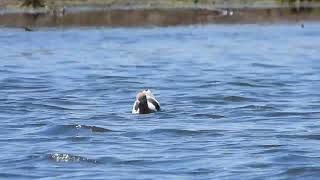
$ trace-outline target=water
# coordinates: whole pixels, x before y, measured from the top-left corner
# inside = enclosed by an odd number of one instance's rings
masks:
[[[280,25],[217,25],[157,28],[102,28],[44,29],[34,32],[27,32],[17,29],[0,29],[0,107],[0,175],[1,179],[62,179],[66,178],[79,179],[240,179],[317,179],[320,174],[320,102],[319,98],[320,78],[320,36],[320,23],[307,23],[303,29],[298,24]],[[151,88],[162,105],[162,111],[156,114],[140,115],[131,115],[131,109],[136,93],[145,88]]]

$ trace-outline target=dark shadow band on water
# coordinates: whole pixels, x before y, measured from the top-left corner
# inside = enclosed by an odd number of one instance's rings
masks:
[[[182,25],[205,24],[254,24],[277,23],[297,23],[309,21],[320,21],[320,7],[308,7],[296,9],[297,8],[283,7],[281,8],[251,8],[218,9],[184,8],[160,9],[100,9],[78,10],[70,8],[61,10],[49,11],[0,11],[0,27],[92,27],[130,27],[153,26],[175,26]]]

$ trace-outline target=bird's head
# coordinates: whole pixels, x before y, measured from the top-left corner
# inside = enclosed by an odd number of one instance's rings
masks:
[[[136,98],[138,102],[142,104],[146,104],[147,102],[147,98],[145,93],[144,92],[140,92],[138,93]]]

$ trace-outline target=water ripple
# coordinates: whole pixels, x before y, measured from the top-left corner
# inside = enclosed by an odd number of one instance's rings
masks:
[[[211,136],[209,137],[216,136],[224,136],[222,135],[220,130],[193,130],[175,129],[155,129],[150,131],[146,134],[153,135],[157,135],[174,136],[178,136],[176,137],[183,136]]]
[[[56,162],[65,162],[63,163],[72,162],[72,163],[79,162],[85,162],[97,164],[98,162],[97,160],[91,159],[85,157],[73,155],[65,153],[56,153],[48,155],[48,159]]]
[[[42,134],[47,135],[69,135],[78,134],[82,132],[87,132],[87,131],[95,133],[100,133],[111,132],[112,130],[106,128],[95,126],[81,125],[77,124],[75,125],[56,125],[48,127],[42,130],[41,129]]]
[[[319,179],[320,103],[319,99],[320,75],[320,50],[320,31],[319,22],[305,24],[303,29],[295,24],[269,25],[210,25],[157,28],[73,28],[61,30],[52,28],[39,29],[33,33],[12,29],[0,29],[0,35],[4,41],[0,41],[0,120],[0,179],[48,179],[52,177],[59,179],[273,179]],[[132,115],[131,110],[137,91],[150,87],[161,103],[162,112],[145,115]]]
[[[282,68],[285,66],[281,66],[272,64],[258,63],[252,63],[251,65],[254,67],[269,68]]]
[[[219,119],[224,118],[226,117],[222,115],[208,114],[193,114],[192,116],[196,118],[204,118],[215,119]]]
[[[258,99],[254,98],[250,98],[242,96],[225,96],[227,97],[223,97],[224,102],[225,101],[234,102],[248,102],[259,101]]]

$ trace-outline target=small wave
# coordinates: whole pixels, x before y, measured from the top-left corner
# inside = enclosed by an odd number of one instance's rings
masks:
[[[144,164],[144,165],[148,163],[150,164],[154,163],[152,162],[147,160],[141,159],[138,159],[134,160],[121,160],[123,161],[119,160],[115,163],[117,164],[121,164],[130,165],[139,165],[137,166]]]
[[[48,159],[56,162],[83,162],[96,163],[94,164],[98,163],[98,161],[94,159],[90,159],[85,157],[73,155],[65,153],[53,153],[55,154],[50,154],[48,155]]]
[[[14,65],[4,65],[3,67],[7,69],[22,69],[23,67],[24,66]]]
[[[122,81],[122,80],[126,81],[130,79],[135,79],[129,76],[117,76],[109,75],[99,76],[93,75],[89,75],[88,78],[91,79],[89,78],[108,79],[117,80]]]
[[[91,130],[93,132],[107,132],[112,131],[112,130],[100,127],[95,126],[81,125],[61,125],[65,128],[70,129],[82,129]]]
[[[10,78],[6,78],[2,80],[2,83],[7,84],[24,84],[22,85],[29,84],[35,84],[33,83],[42,84],[48,84],[48,82],[44,79],[40,78],[28,77],[8,77]]]
[[[203,89],[212,87],[216,87],[218,85],[216,84],[202,84],[198,86],[195,87],[198,88],[203,88]]]
[[[292,152],[285,155],[280,156],[273,158],[273,161],[276,162],[282,163],[286,163],[290,162],[291,163],[295,163],[297,165],[308,164],[312,162],[317,161],[320,159],[319,157],[313,157],[302,155],[299,154],[304,154],[307,152],[305,151],[292,151]],[[293,154],[294,153],[296,154]]]
[[[267,87],[265,86],[260,85],[256,84],[255,84],[244,82],[231,82],[227,84],[238,86],[247,87]]]
[[[88,130],[95,133],[101,133],[108,132],[112,131],[112,130],[100,127],[95,126],[79,125],[57,125],[50,127],[42,131],[42,133],[47,135],[64,134],[66,135],[71,134],[77,134],[80,132],[78,131]]]
[[[320,134],[308,134],[306,135],[278,135],[277,137],[281,138],[296,139],[300,139],[309,140],[307,139],[312,140],[320,140]]]
[[[255,163],[250,163],[245,166],[247,166],[251,168],[256,168],[263,169],[271,167],[273,165],[270,163],[261,163],[253,162]]]
[[[80,127],[91,130],[93,132],[100,132],[98,133],[108,132],[112,131],[112,130],[100,127],[94,126],[81,125],[77,125],[77,128],[82,128]]]
[[[275,65],[260,63],[252,63],[251,66],[255,67],[270,68],[283,68],[283,66]]]
[[[300,176],[298,175],[304,175],[303,176],[300,177],[302,178],[300,179],[305,179],[305,177],[302,177],[305,175],[308,175],[310,177],[315,177],[313,178],[317,179],[316,176],[317,178],[320,172],[320,167],[308,167],[306,166],[302,167],[304,166],[300,167],[289,168],[284,172],[281,174],[284,175],[295,176],[296,178]]]
[[[24,114],[29,113],[33,111],[30,109],[26,109],[26,108],[22,106],[23,107],[19,106],[16,106],[15,103],[11,105],[12,104],[6,103],[3,104],[5,105],[0,105],[0,112],[6,114],[10,114],[14,115],[21,114],[26,115]]]
[[[50,84],[45,80],[40,78],[20,77],[9,77],[11,78],[6,78],[1,81],[0,84],[2,88],[3,89],[8,90],[12,90],[19,91],[17,90],[24,91],[36,90],[41,91],[49,91],[51,87],[47,84]]]
[[[243,102],[252,101],[256,101],[255,99],[251,98],[244,97],[240,96],[227,96],[223,98],[223,100],[233,102]]]
[[[266,144],[262,145],[258,145],[258,147],[265,148],[275,148],[284,147],[284,145],[278,144]]]
[[[221,84],[221,81],[204,81],[206,82],[199,84],[201,85],[196,86],[196,88],[206,88],[215,87]]]
[[[195,175],[203,175],[213,173],[213,170],[209,168],[197,168],[189,172],[188,173],[188,174]]]
[[[1,83],[2,90],[6,90],[10,91],[11,90],[16,92],[20,91],[25,92],[48,92],[52,90],[49,86],[33,85],[32,86],[28,85],[2,85]]]
[[[273,113],[269,113],[264,116],[269,117],[281,117],[296,116],[302,116],[311,115],[315,113],[316,112],[271,112]]]
[[[73,100],[73,98],[67,99],[69,98],[61,98],[54,97],[50,98],[47,98],[46,101],[47,102],[51,104],[55,104],[57,107],[57,105],[62,106],[81,106],[79,105],[83,106],[90,105],[89,103],[78,100]]]
[[[76,135],[78,136],[73,136],[66,138],[65,139],[65,140],[75,142],[86,142],[90,141],[91,138],[87,136],[80,136]]]
[[[223,136],[223,135],[220,130],[193,130],[175,129],[155,129],[150,131],[146,134],[154,135],[163,134],[163,135],[174,136],[196,136],[200,135],[213,136]]]
[[[67,110],[65,111],[71,110],[75,110],[77,109],[73,109],[60,106],[56,105],[43,104],[37,103],[23,103],[22,102],[23,106],[31,108],[41,108],[53,110]]]
[[[263,111],[276,110],[276,108],[270,106],[266,106],[252,105],[249,105],[245,106],[238,107],[235,109],[247,109],[257,111]]]
[[[72,64],[76,64],[77,62],[73,60],[62,60],[64,61],[60,61],[56,64],[61,64],[65,65]]]
[[[222,105],[220,104],[224,104],[226,103],[222,100],[221,99],[220,97],[203,97],[194,96],[190,97],[195,104],[217,104]]]
[[[271,84],[269,85],[277,87],[282,87],[291,86],[286,82],[271,82],[267,84]]]
[[[198,118],[200,117],[201,118],[218,119],[224,118],[226,117],[222,115],[208,114],[195,114],[191,116]]]
[[[7,69],[0,69],[0,73],[3,74],[7,74],[16,73],[13,71],[11,71]]]
[[[11,178],[9,179],[13,178],[11,179],[38,179],[42,177],[40,176],[38,176],[34,174],[33,175],[29,174],[25,174],[11,173],[1,172],[0,175],[1,178],[7,179]]]
[[[265,154],[273,154],[280,153],[286,151],[287,151],[287,149],[279,147],[280,148],[266,148],[265,150],[256,152],[254,154],[260,155]]]

